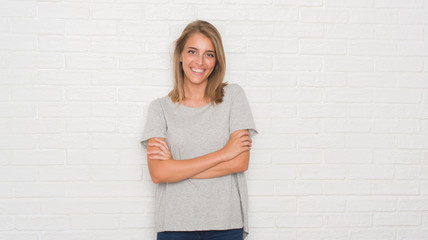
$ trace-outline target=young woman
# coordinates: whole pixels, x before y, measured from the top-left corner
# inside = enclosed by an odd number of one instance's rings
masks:
[[[198,20],[188,24],[176,41],[173,60],[174,76],[174,88],[168,95],[154,100],[150,104],[141,142],[147,149],[148,166],[152,180],[156,184],[155,211],[155,221],[158,240],[191,240],[195,239],[242,240],[248,233],[247,212],[248,206],[246,182],[244,173],[248,168],[252,137],[257,134],[252,114],[245,93],[239,85],[223,83],[225,72],[225,56],[220,35],[216,28],[208,22]]]

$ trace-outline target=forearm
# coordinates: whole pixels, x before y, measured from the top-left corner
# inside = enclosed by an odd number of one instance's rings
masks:
[[[152,179],[154,183],[167,182],[177,182],[189,178],[202,172],[224,161],[223,156],[221,150],[219,150],[214,152],[201,156],[195,158],[183,160],[149,160],[149,168]]]
[[[248,151],[244,151],[234,158],[228,161],[222,162],[206,170],[191,177],[192,178],[199,179],[203,179],[219,177],[239,172],[243,172],[247,170],[249,165],[249,158],[250,152]]]

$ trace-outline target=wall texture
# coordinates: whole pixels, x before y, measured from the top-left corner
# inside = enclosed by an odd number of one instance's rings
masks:
[[[53,0],[49,1],[17,0],[1,0],[0,12],[0,239],[5,240],[143,240],[154,239],[153,218],[154,184],[150,181],[144,151],[139,142],[149,101],[168,93],[172,85],[170,55],[171,45],[187,23],[198,18],[212,22],[222,33],[227,54],[228,71],[226,81],[240,84],[246,91],[260,134],[255,137],[250,168],[247,173],[250,198],[250,240],[303,240],[336,239],[427,240],[428,234],[428,0],[422,0],[224,0],[208,1],[186,0]]]

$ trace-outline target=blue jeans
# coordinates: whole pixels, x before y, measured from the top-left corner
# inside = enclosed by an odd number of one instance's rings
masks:
[[[199,231],[173,231],[157,232],[157,240],[243,240],[243,229],[241,228],[239,229],[221,230]]]

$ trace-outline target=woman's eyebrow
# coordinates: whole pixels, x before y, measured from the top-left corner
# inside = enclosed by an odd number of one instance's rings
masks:
[[[190,47],[192,46],[186,48],[190,49],[199,50],[198,48],[194,47]],[[215,51],[213,50],[206,50],[206,52],[211,52],[215,53]]]

